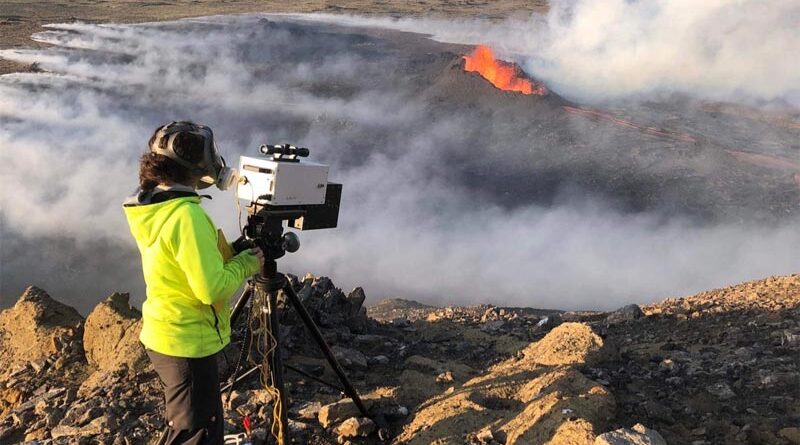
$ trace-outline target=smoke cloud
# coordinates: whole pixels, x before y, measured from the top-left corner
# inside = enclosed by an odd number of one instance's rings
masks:
[[[0,133],[2,253],[1,305],[8,306],[27,284],[37,284],[84,311],[112,291],[131,291],[140,302],[144,296],[138,257],[122,213],[121,202],[136,186],[137,160],[154,128],[172,120],[189,119],[211,126],[228,161],[254,154],[259,143],[292,142],[312,148],[312,159],[332,164],[332,179],[345,184],[339,229],[300,233],[304,248],[280,261],[283,271],[302,274],[308,271],[331,276],[342,287],[364,286],[371,300],[399,295],[439,303],[483,302],[553,308],[610,308],[633,301],[642,302],[769,275],[797,272],[800,237],[792,218],[771,224],[725,221],[701,222],[679,211],[628,211],[611,197],[565,186],[555,187],[547,200],[535,199],[509,185],[512,169],[518,177],[537,178],[546,168],[525,157],[537,150],[562,150],[537,137],[522,138],[491,114],[479,114],[466,107],[439,114],[424,93],[430,78],[417,78],[410,46],[425,44],[421,38],[403,46],[394,45],[391,34],[372,36],[325,24],[275,23],[252,15],[138,25],[55,24],[35,38],[54,45],[46,49],[1,51],[0,56],[38,65],[47,72],[0,76]],[[232,239],[238,231],[233,194],[216,191],[204,207]],[[575,140],[610,150],[618,140],[576,125],[563,129]],[[503,150],[492,166],[468,151],[492,144]],[[770,91],[747,90],[764,98],[788,91],[773,83]],[[507,31],[492,26],[488,36]],[[649,73],[641,85],[659,77]]]
[[[527,20],[510,19],[498,24],[487,20],[394,19],[328,15],[310,15],[302,18],[363,26],[383,27],[429,34],[435,39],[447,42],[471,44],[487,43],[507,57],[516,59],[524,68],[561,94],[583,102],[621,98],[646,94],[679,92],[709,99],[800,107],[800,72],[792,55],[800,53],[800,4],[792,0],[716,0],[700,2],[689,0],[630,1],[626,0],[553,0],[547,16],[533,15]]]

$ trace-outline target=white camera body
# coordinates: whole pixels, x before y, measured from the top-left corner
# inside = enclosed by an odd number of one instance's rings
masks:
[[[278,161],[271,159],[241,156],[238,170],[239,176],[237,198],[259,205],[285,206],[306,205],[320,205],[325,203],[329,166],[310,162]]]

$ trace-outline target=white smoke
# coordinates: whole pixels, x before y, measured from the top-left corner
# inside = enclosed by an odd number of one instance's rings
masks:
[[[792,0],[717,0],[698,2],[687,0],[637,1],[616,0],[594,1],[581,0],[576,2],[556,2],[548,18],[548,35],[541,59],[530,61],[527,67],[543,76],[583,95],[608,96],[676,91],[718,99],[755,99],[770,101],[787,98],[800,92],[800,70],[790,55],[800,53],[800,3]]]
[[[678,92],[715,100],[788,103],[800,108],[800,70],[795,55],[800,53],[800,2],[792,0],[713,0],[707,1],[677,0],[634,1],[626,0],[554,0],[546,17],[534,14],[527,20],[509,19],[499,23],[486,20],[447,20],[404,18],[396,19],[318,14],[299,16],[305,19],[345,23],[355,26],[382,27],[429,34],[435,39],[446,42],[470,44],[488,43],[506,57],[515,58],[531,74],[542,80],[560,94],[582,101],[610,99],[653,93]]]
[[[439,302],[482,302],[556,308],[609,308],[633,301],[641,302],[768,275],[795,272],[800,261],[800,234],[790,222],[770,227],[742,224],[697,225],[679,216],[666,220],[655,215],[622,213],[603,203],[565,194],[551,206],[528,204],[507,208],[480,197],[451,177],[444,147],[458,148],[465,140],[465,128],[493,124],[460,114],[431,118],[415,90],[391,65],[372,63],[348,41],[309,37],[297,42],[290,32],[261,28],[257,17],[240,16],[143,25],[57,25],[36,37],[55,46],[43,50],[4,50],[0,56],[38,65],[49,72],[0,76],[0,207],[4,248],[1,295],[6,306],[28,282],[40,283],[84,309],[111,291],[130,291],[142,299],[142,278],[131,272],[139,266],[120,204],[136,185],[137,161],[154,127],[171,120],[191,119],[211,126],[229,160],[252,151],[259,143],[291,141],[312,147],[313,159],[333,163],[333,179],[345,183],[340,228],[300,234],[305,247],[280,262],[284,270],[301,274],[307,271],[329,275],[342,287],[364,285],[371,300],[397,295]],[[237,231],[232,195],[218,192],[206,208],[232,239]],[[497,26],[485,32],[488,37],[519,28]],[[535,45],[517,37],[520,50]],[[372,87],[380,78],[394,88]]]

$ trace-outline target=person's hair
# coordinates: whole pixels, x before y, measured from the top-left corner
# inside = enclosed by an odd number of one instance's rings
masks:
[[[190,185],[199,175],[166,156],[149,151],[141,156],[139,164],[139,177],[140,187],[145,190],[151,190],[161,183],[176,183]],[[183,159],[191,163],[199,163],[204,159],[205,141],[203,137],[195,134],[182,132],[177,134],[173,143],[174,152]],[[159,128],[154,133],[149,140],[148,147],[155,143]],[[163,138],[157,142],[161,148],[166,148],[168,138]]]

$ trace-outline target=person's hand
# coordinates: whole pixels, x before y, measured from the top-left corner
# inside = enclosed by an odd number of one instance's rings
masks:
[[[265,257],[263,252],[260,247],[255,247],[250,249],[250,253],[257,257],[259,259],[260,265],[263,269],[263,267],[265,263]]]

